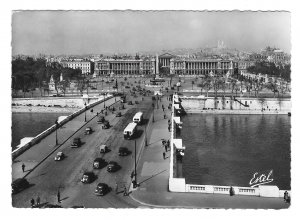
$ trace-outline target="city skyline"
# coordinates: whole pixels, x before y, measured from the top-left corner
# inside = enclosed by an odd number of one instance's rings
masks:
[[[76,54],[80,55],[87,54],[130,53],[145,51],[170,50],[180,48],[195,48],[214,47],[220,39],[229,48],[245,51],[259,51],[267,46],[275,46],[289,53],[291,49],[290,34],[290,12],[241,12],[237,11],[217,12],[165,11],[63,11],[19,11],[12,14],[12,55],[22,54],[31,55],[43,54],[64,55]]]

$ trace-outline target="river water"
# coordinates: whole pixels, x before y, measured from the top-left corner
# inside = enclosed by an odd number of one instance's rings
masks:
[[[215,185],[229,185],[250,187],[249,183],[253,176],[257,177],[263,174],[266,176],[272,171],[269,178],[272,182],[267,185],[277,185],[279,189],[286,190],[290,190],[290,147],[291,125],[290,118],[286,115],[219,115],[197,114],[189,114],[181,118],[183,122],[183,128],[181,134],[186,150],[183,162],[183,175],[186,179],[187,183],[192,184]]]
[[[20,144],[20,140],[25,137],[33,137],[37,135],[45,130],[54,124],[56,119],[60,116],[66,116],[72,113],[38,113],[34,112],[28,113],[14,113],[16,112],[12,113],[12,139],[11,146],[13,151],[16,147],[16,146]]]

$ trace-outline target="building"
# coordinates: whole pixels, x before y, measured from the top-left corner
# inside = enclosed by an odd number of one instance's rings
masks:
[[[63,60],[61,61],[61,65],[64,67],[75,69],[80,69],[82,72],[82,74],[87,75],[94,72],[93,67],[93,63],[90,61],[79,59],[74,59],[72,60]]]
[[[102,59],[95,61],[95,69],[94,71],[96,75],[103,75],[112,74],[122,75],[140,75],[155,74],[155,59],[146,57],[147,58],[139,59]]]

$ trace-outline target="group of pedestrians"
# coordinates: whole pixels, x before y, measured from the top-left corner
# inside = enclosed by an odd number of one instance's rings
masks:
[[[39,194],[36,199],[36,204],[34,199],[33,197],[30,201],[31,205],[32,209],[34,207],[39,207],[40,203],[40,199]]]
[[[170,146],[170,141],[169,140],[165,141],[167,140],[162,140],[162,146],[164,147],[165,151],[163,153],[163,158],[165,161],[166,157],[166,153],[168,150]]]

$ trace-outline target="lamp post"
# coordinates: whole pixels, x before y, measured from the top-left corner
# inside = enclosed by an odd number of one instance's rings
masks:
[[[147,146],[147,124],[145,124],[145,146]]]
[[[134,178],[135,176],[133,184],[133,188],[136,188],[138,184],[137,183],[137,172],[136,167],[137,169],[136,164],[137,166],[136,161],[137,163],[136,156],[136,139],[135,142],[135,155],[134,159],[135,157],[134,165],[135,163]]]
[[[154,115],[155,105],[156,104],[152,103],[153,109],[153,114],[152,121],[154,124]]]
[[[58,144],[58,136],[57,132],[59,125],[58,120],[56,120],[55,123],[56,127],[56,131],[55,129],[56,133],[56,142],[55,142],[57,146]]]
[[[159,109],[158,100],[159,98],[157,93],[156,97],[157,107],[157,109]]]
[[[105,108],[105,99],[106,93],[104,93],[104,110]]]
[[[86,109],[87,111],[86,103],[84,104],[85,106],[85,123],[86,121]]]

